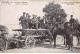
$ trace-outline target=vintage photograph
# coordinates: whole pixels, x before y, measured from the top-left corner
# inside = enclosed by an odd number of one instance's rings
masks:
[[[24,1],[20,0],[10,0],[12,1],[8,0],[0,0],[0,53],[80,53],[80,1],[78,0],[22,0]]]

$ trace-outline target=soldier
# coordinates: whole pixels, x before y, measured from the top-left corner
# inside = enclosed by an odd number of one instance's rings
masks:
[[[43,19],[41,19],[40,22],[40,28],[43,28]]]
[[[37,25],[36,23],[37,28],[40,28],[40,17],[38,15],[37,20]]]
[[[70,21],[69,21],[72,27],[73,27],[75,21],[73,17],[73,15],[69,16],[71,17]]]
[[[46,27],[45,23],[46,25],[46,18],[47,17],[43,16],[42,23],[42,28],[45,28]]]
[[[70,25],[70,23],[68,23],[66,27],[66,31],[65,29],[66,33],[66,43],[68,47],[68,50],[72,49],[71,50],[72,52],[73,48],[73,29]]]
[[[23,29],[27,29],[27,24],[25,14],[27,13],[23,12],[23,14],[19,19],[20,23],[18,24],[21,24],[22,28]],[[25,31],[22,31],[22,35],[25,35]]]
[[[30,28],[29,23],[30,25],[30,17],[31,17],[27,12],[26,16],[27,28]]]
[[[36,21],[37,15],[33,15],[33,17],[31,21],[32,27],[32,29],[36,29]]]
[[[23,14],[19,19],[20,23],[19,23],[20,25],[21,23],[22,29],[26,29],[27,28],[26,25],[26,19],[25,14],[27,13],[23,12]]]

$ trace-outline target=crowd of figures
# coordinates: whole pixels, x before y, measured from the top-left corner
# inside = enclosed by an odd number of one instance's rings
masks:
[[[29,13],[27,13],[23,12],[23,14],[19,19],[20,23],[22,27],[22,29],[33,29],[44,28],[44,24],[46,23],[45,19],[46,20],[43,16],[43,19],[41,19],[41,17],[34,14],[33,14],[31,19],[31,15],[30,17]],[[25,15],[26,15],[26,16],[25,17]],[[44,20],[44,21],[43,22],[43,20]]]
[[[32,16],[28,14],[30,13],[27,13],[23,12],[23,14],[19,19],[20,23],[19,23],[22,27],[22,29],[41,29],[39,28],[45,29],[49,29],[54,23],[54,25],[58,23],[57,22],[55,18],[52,19],[54,20],[49,20],[49,18],[48,18],[45,16],[44,15],[41,19],[41,17],[34,14]],[[50,22],[51,22],[51,23],[50,24]],[[55,24],[55,22],[56,22],[56,23]],[[61,25],[61,24],[60,23],[60,25]]]

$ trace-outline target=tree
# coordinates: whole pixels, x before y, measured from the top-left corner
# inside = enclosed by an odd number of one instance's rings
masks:
[[[62,10],[62,6],[60,4],[56,4],[52,2],[51,2],[47,5],[45,5],[44,9],[43,7],[43,12],[44,12],[48,19],[48,20],[52,20],[54,17],[58,23],[59,22],[64,23],[66,19],[67,14],[65,12],[63,8]],[[52,22],[51,21],[51,23],[52,23]],[[56,23],[56,22],[55,21],[55,23]]]

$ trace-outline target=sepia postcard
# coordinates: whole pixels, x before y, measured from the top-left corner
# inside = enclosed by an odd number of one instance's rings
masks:
[[[0,53],[80,53],[80,0],[0,0]]]

